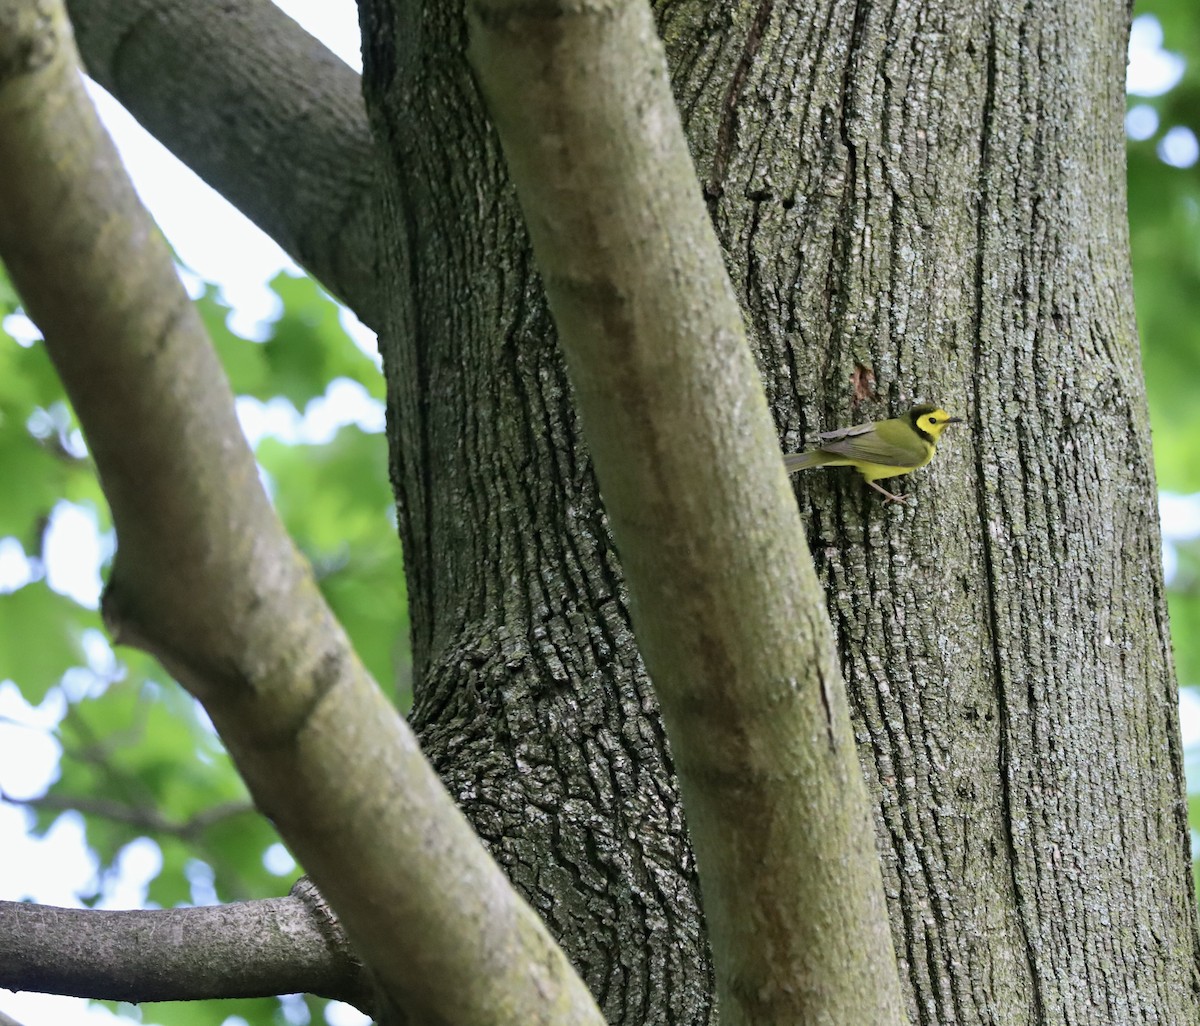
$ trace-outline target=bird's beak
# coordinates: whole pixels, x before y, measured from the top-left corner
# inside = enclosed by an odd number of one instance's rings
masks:
[[[965,423],[964,418],[958,417],[951,417],[947,420],[947,424],[958,423]]]

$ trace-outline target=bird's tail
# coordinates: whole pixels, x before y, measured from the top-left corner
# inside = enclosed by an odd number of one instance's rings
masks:
[[[819,451],[806,452],[785,454],[783,458],[786,470],[790,474],[822,464]]]

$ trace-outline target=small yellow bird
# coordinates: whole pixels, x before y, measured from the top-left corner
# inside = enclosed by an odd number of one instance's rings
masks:
[[[827,432],[819,435],[819,444],[811,450],[785,455],[784,460],[788,473],[821,466],[854,466],[868,485],[885,496],[886,501],[905,502],[906,496],[893,494],[877,484],[877,480],[906,474],[928,463],[934,455],[938,439],[947,425],[962,422],[962,418],[952,416],[942,409],[932,405],[917,405],[900,417]]]

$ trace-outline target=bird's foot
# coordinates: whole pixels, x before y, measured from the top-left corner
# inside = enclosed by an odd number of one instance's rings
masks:
[[[895,494],[888,491],[876,483],[872,481],[867,484],[885,497],[885,505],[889,502],[894,502],[902,504],[907,504],[909,496]]]

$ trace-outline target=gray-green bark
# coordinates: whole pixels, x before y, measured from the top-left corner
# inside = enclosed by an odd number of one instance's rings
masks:
[[[660,703],[697,858],[722,1023],[770,1026],[782,1022],[899,1024],[905,1018],[867,800],[825,607],[738,309],[695,177],[650,10],[639,0],[616,0],[581,10],[566,4],[474,0],[468,7],[469,52],[518,191],[629,588],[636,636]]]
[[[864,768],[879,800],[878,837],[914,1022],[1194,1021],[1198,979],[1173,684],[1166,655],[1152,481],[1125,250],[1121,101],[1126,13],[1108,4],[994,9],[955,3],[892,10],[833,3],[817,7],[674,5],[658,13],[701,180],[743,302],[783,440],[932,398],[969,418],[972,430],[948,438],[936,463],[913,479],[914,509],[882,508],[851,474],[806,476],[798,487],[849,681]],[[651,697],[631,643],[623,587],[510,190],[464,63],[458,8],[393,9],[381,2],[366,8],[368,103],[389,162],[393,279],[401,283],[384,338],[394,418],[394,463],[414,606],[418,726],[435,762],[494,851],[552,924],[615,1022],[707,1022],[712,1012],[690,860]]]
[[[594,1025],[603,1021],[593,998],[538,918],[487,854],[423,756],[411,729],[367,673],[276,515],[236,418],[232,393],[202,324],[175,273],[168,248],[140,204],[84,90],[62,0],[0,0],[0,254],[31,318],[36,322],[87,439],[117,532],[118,547],[101,606],[113,639],[151,652],[204,706],[261,811],[269,817],[335,910],[374,986],[373,1010],[381,1023]],[[47,940],[39,915],[7,902],[0,910],[4,933],[17,935],[0,965],[0,978],[19,987],[74,984],[39,960],[19,957]],[[177,946],[154,967],[171,978],[148,983],[141,997],[211,993],[198,954]],[[113,944],[145,936],[144,924],[111,916],[88,927]],[[286,991],[295,989],[266,958],[237,988],[260,993],[268,974]],[[327,950],[350,980],[358,973],[347,952]],[[188,927],[167,912],[163,938]],[[211,943],[208,958],[229,958],[229,948]],[[136,981],[121,996],[139,998]]]
[[[371,1006],[371,983],[353,962],[348,943],[320,902],[311,883],[302,879],[287,897],[200,907],[118,911],[68,908],[0,901],[0,965],[7,988],[130,1002],[209,1000],[301,991],[324,995],[365,1007]]]
[[[412,607],[416,725],[426,752],[492,851],[584,972],[610,1022],[708,1022],[712,985],[693,863],[656,706],[629,627],[626,593],[570,398],[570,392],[503,161],[461,52],[457,11],[435,4],[408,20],[412,7],[377,5],[364,10],[366,89],[393,183],[385,224],[397,241],[386,273],[398,284],[390,331],[382,336],[395,441],[393,456]]]

